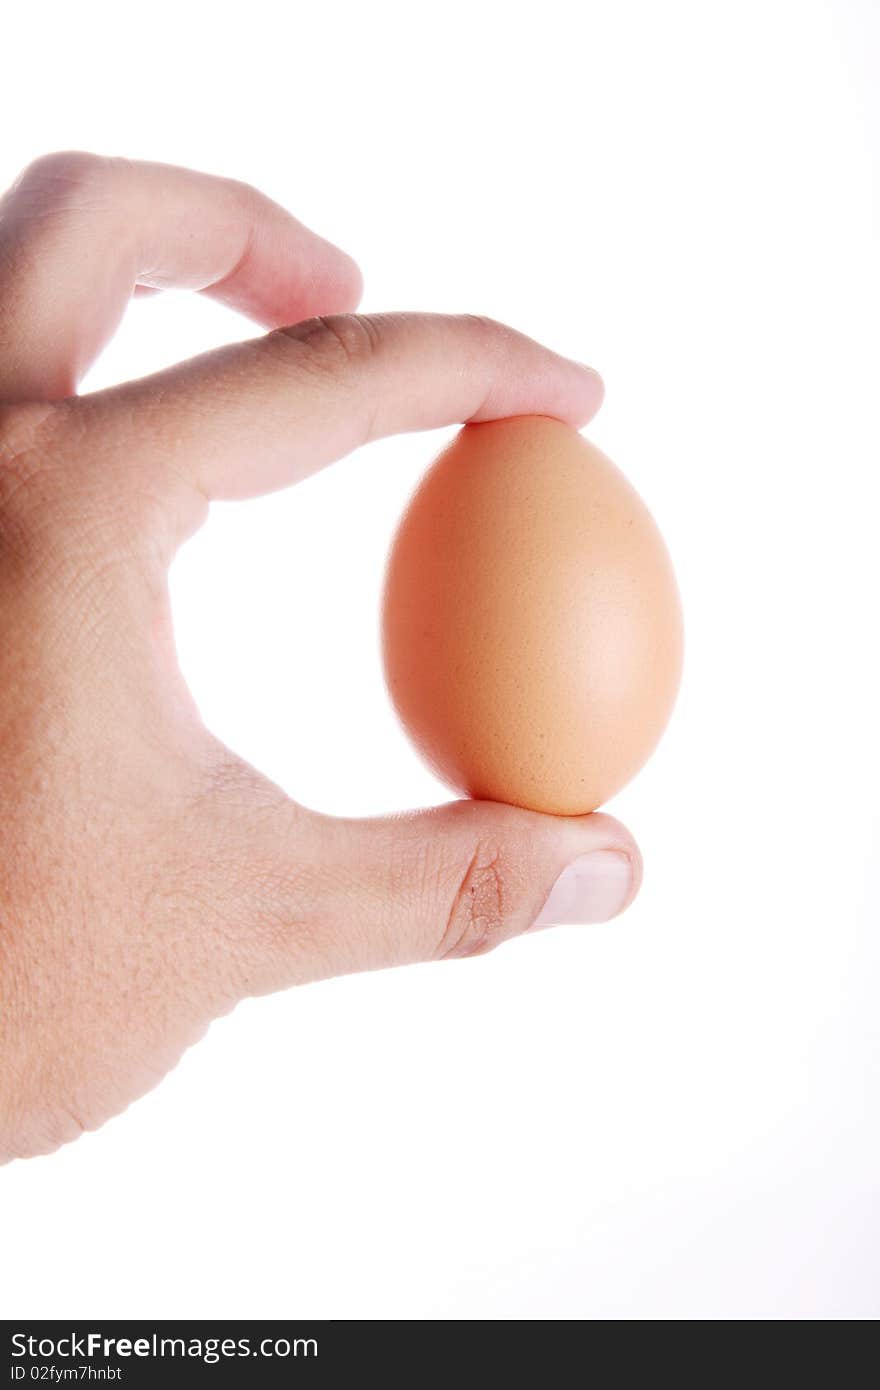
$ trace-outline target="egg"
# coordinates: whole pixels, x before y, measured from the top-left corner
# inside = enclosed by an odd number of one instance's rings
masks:
[[[620,790],[647,760],[669,719],[680,681],[683,643],[681,608],[673,570],[663,539],[640,496],[611,461],[573,428],[553,418],[519,417],[464,426],[424,476],[399,525],[387,565],[382,618],[383,659],[389,693],[405,729],[435,774],[462,794],[561,815],[590,813]]]

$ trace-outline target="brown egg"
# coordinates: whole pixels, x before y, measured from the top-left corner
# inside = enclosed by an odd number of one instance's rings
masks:
[[[435,773],[451,786],[469,795],[559,814],[589,813],[616,793],[646,761],[667,723],[678,688],[682,659],[682,621],[676,583],[664,542],[639,495],[607,457],[569,426],[544,416],[518,418],[466,426],[431,466],[405,512],[389,557],[384,601],[383,648],[388,689],[405,728]]]

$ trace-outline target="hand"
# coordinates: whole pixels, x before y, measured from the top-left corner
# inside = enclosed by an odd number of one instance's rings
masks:
[[[625,829],[605,814],[566,820],[468,800],[388,819],[336,819],[307,811],[213,737],[201,722],[175,661],[166,574],[175,550],[204,520],[210,498],[242,498],[284,487],[381,434],[521,413],[550,413],[579,426],[596,412],[602,393],[596,374],[489,320],[421,314],[355,316],[361,278],[352,260],[244,185],[166,167],[63,153],[30,166],[0,205],[0,973],[0,1159],[43,1153],[100,1124],[154,1084],[211,1023],[243,998],[340,973],[482,952],[537,923],[602,921],[624,908],[639,886],[639,853]],[[121,387],[76,397],[77,382],[115,328],[133,291],[174,285],[203,290],[275,330]]]

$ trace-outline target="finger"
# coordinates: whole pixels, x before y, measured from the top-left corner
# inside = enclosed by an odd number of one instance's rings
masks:
[[[521,414],[547,414],[579,426],[595,415],[603,395],[602,381],[593,369],[561,357],[507,326],[472,316],[394,313],[381,315],[344,315],[317,319],[196,358],[176,368],[72,403],[86,429],[94,433],[97,453],[110,455],[114,488],[122,482],[118,469],[127,469],[128,485],[142,492],[145,480],[174,489],[184,511],[191,496],[231,499],[252,496],[290,484],[374,438],[393,433]]]
[[[533,813],[496,803],[463,801],[387,820],[333,820],[284,803],[239,829],[238,850],[232,852],[233,876],[243,896],[238,911],[246,940],[232,953],[242,992],[258,993],[317,978],[405,963],[482,954],[513,937],[543,926],[605,922],[626,908],[639,890],[642,869],[639,851],[629,832],[613,818],[600,813],[569,819]],[[223,836],[224,853],[230,861],[229,835]]]
[[[623,911],[639,889],[642,862],[633,838],[615,819],[601,814],[569,819],[541,815],[494,803],[464,801],[407,817],[338,824],[329,863],[338,869],[327,877],[320,918],[325,935],[315,932],[315,941],[326,948],[334,973],[417,961],[477,955],[538,926],[603,923]]]
[[[48,155],[30,165],[0,202],[0,399],[10,402],[32,399],[57,400],[73,394],[81,377],[113,333],[135,288],[188,288],[206,292],[268,326],[355,307],[361,292],[360,272],[348,256],[306,228],[275,203],[242,183],[160,164],[111,159],[75,152]]]

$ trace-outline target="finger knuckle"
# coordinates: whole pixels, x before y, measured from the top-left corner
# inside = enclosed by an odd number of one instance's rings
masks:
[[[307,353],[311,364],[334,375],[362,367],[372,360],[381,345],[381,329],[376,320],[369,315],[349,313],[315,317],[288,328],[277,330],[288,342],[292,340],[299,348]]]
[[[436,954],[438,959],[462,958],[486,953],[505,938],[512,894],[509,868],[504,849],[492,840],[478,843],[458,880]]]
[[[265,202],[264,197],[254,185],[242,180],[226,177],[217,181],[228,194],[246,217],[254,215],[259,206]]]
[[[32,196],[36,200],[53,204],[64,204],[85,194],[102,191],[112,182],[124,161],[77,150],[62,150],[44,154],[30,163],[19,178],[18,187],[23,194]]]
[[[478,337],[483,344],[507,340],[512,334],[513,330],[506,324],[491,317],[480,314],[467,314],[462,316],[461,320],[465,328]]]

